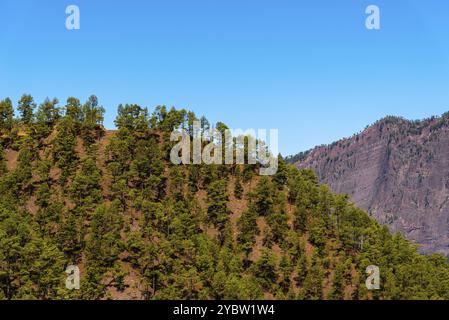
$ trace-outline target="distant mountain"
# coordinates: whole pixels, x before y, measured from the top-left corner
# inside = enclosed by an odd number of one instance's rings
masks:
[[[311,168],[316,172],[320,181],[329,185],[334,192],[348,194],[354,203],[365,210],[380,223],[388,225],[393,232],[400,231],[407,238],[419,244],[423,252],[438,252],[449,255],[449,112],[439,117],[434,117],[420,121],[410,121],[396,117],[387,117],[366,128],[364,131],[349,138],[299,154],[289,159],[299,168]]]

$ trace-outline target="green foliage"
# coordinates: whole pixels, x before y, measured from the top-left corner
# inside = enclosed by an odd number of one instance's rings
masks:
[[[345,277],[345,273],[348,266],[343,262],[339,262],[335,268],[333,277],[331,290],[328,298],[334,300],[341,300],[345,298],[345,291],[344,291],[347,285]]]
[[[308,267],[307,274],[304,280],[303,289],[303,294],[305,299],[318,300],[323,298],[323,284],[324,272],[321,263],[322,263],[320,259],[317,254],[313,254],[310,265]]]
[[[91,95],[86,103],[82,105],[82,119],[80,133],[82,139],[85,147],[89,149],[95,142],[98,138],[102,136],[103,132],[102,123],[103,125],[104,115],[105,109],[98,104],[98,99],[95,95]]]
[[[238,222],[239,230],[238,238],[237,238],[240,245],[244,253],[248,256],[252,249],[255,242],[255,238],[259,231],[258,227],[256,223],[257,217],[257,213],[254,209],[250,207],[249,209],[243,212]]]
[[[267,291],[271,291],[276,284],[278,279],[278,272],[276,262],[274,257],[271,253],[266,250],[262,252],[261,258],[252,265],[250,270],[257,279],[263,289]]]
[[[268,177],[263,176],[257,185],[254,190],[250,195],[252,205],[254,206],[254,210],[258,213],[259,216],[266,216],[271,215],[274,209],[273,205],[274,203],[273,196],[274,190],[271,182]]]
[[[62,292],[63,284],[64,258],[62,254],[54,244],[48,239],[42,239],[33,231],[34,225],[29,217],[22,217],[19,213],[12,211],[0,206],[0,291],[6,299],[16,299],[20,298],[33,299],[47,299],[58,296]]]
[[[398,234],[393,236],[386,226],[381,226],[364,212],[351,204],[347,196],[332,194],[327,187],[320,185],[312,170],[300,170],[288,164],[279,155],[279,170],[273,177],[258,177],[255,165],[207,165],[173,166],[167,157],[171,148],[170,133],[174,128],[183,128],[193,135],[194,112],[160,106],[150,115],[146,108],[135,105],[120,105],[116,122],[118,131],[105,133],[102,124],[104,110],[93,95],[83,104],[76,98],[69,98],[61,114],[56,99],[44,101],[34,114],[35,104],[31,96],[24,95],[17,106],[21,119],[15,120],[11,100],[0,101],[0,299],[100,299],[126,297],[149,299],[297,299],[449,299],[449,265],[446,258],[439,255],[421,256],[415,247]],[[70,264],[80,265],[81,272],[81,291],[69,291],[64,287],[65,267]],[[378,265],[381,271],[381,290],[367,291],[365,270],[368,265]],[[204,116],[200,119],[202,131],[207,130],[211,125]],[[234,191],[235,203],[230,203],[229,189]],[[220,130],[227,128],[222,122],[215,125]]]
[[[145,133],[149,127],[148,110],[137,105],[118,105],[118,115],[115,121],[116,126],[121,130],[127,130],[135,134],[138,133]]]
[[[80,101],[79,99],[73,97],[69,97],[66,104],[65,109],[65,117],[75,123],[80,124],[82,123],[83,119],[83,112]]]
[[[65,184],[76,168],[79,157],[75,149],[76,147],[76,131],[75,124],[70,118],[66,118],[60,122],[56,136],[52,143],[53,145],[53,158],[56,165],[61,171],[60,180],[61,184]]]
[[[13,107],[12,102],[9,98],[7,98],[1,101],[0,102],[0,133],[4,134],[10,132],[13,127],[14,121],[14,111]]]
[[[224,180],[219,180],[211,183],[207,188],[208,202],[209,203],[207,211],[209,220],[212,223],[221,231],[223,230],[229,218],[230,210],[226,207],[229,199],[227,188],[227,182]]]
[[[36,116],[36,120],[38,124],[39,123],[43,125],[52,126],[60,117],[60,111],[57,105],[59,102],[56,98],[52,100],[47,99],[39,106]]]
[[[28,125],[32,123],[34,115],[34,110],[36,107],[36,103],[35,105],[34,100],[31,95],[23,95],[19,101],[18,103],[18,107],[17,108],[20,114],[22,123]]]
[[[94,159],[89,157],[81,160],[81,168],[79,172],[74,176],[72,184],[70,188],[71,199],[74,201],[77,206],[82,207],[86,209],[92,209],[94,205],[99,203],[102,199],[102,192],[100,183],[101,181],[101,173],[96,164]]]
[[[278,187],[276,188],[282,189],[285,184],[286,186],[288,179],[287,166],[285,161],[281,155],[279,155],[278,158],[278,169],[274,175],[273,176],[273,183]]]

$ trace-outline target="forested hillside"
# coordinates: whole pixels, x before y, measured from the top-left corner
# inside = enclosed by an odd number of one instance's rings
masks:
[[[259,177],[257,165],[172,165],[168,157],[175,142],[170,142],[170,134],[174,128],[183,127],[189,131],[196,116],[192,112],[158,107],[151,113],[137,105],[120,105],[115,123],[117,131],[106,131],[102,125],[104,110],[93,95],[86,103],[70,97],[64,107],[56,100],[47,100],[37,106],[31,96],[24,95],[16,106],[17,118],[9,98],[0,103],[0,298],[5,299],[364,299],[449,299],[449,265],[444,257],[438,255],[422,256],[410,243],[368,217],[366,213],[350,204],[346,196],[333,194],[326,186],[319,184],[312,170],[300,170],[279,158],[279,170],[273,177]],[[65,270],[68,265],[78,265],[81,271],[81,289],[71,291],[65,288]],[[365,270],[368,265],[380,266],[381,290],[367,291]],[[204,116],[201,120],[204,131],[210,126]]]

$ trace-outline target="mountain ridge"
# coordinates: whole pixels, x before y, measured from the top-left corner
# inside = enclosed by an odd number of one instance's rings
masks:
[[[387,224],[393,232],[400,231],[409,239],[420,245],[423,252],[439,252],[447,255],[449,251],[449,227],[448,223],[449,211],[447,204],[449,200],[449,113],[445,113],[441,116],[427,118],[423,120],[409,120],[399,117],[387,116],[367,127],[362,132],[327,145],[322,145],[287,159],[299,168],[311,168],[316,172],[321,182],[329,185],[334,192],[348,194],[353,202],[366,211],[382,224]]]

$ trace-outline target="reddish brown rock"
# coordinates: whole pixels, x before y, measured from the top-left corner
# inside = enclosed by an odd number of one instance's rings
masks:
[[[440,117],[435,117],[421,121],[409,121],[395,117],[388,117],[367,128],[361,133],[327,146],[321,146],[302,154],[297,155],[292,159],[299,168],[308,167],[314,169],[321,182],[328,184],[334,192],[348,194],[354,203],[366,210],[382,224],[387,224],[392,231],[400,231],[407,238],[419,244],[423,252],[438,252],[449,255],[449,113]]]

